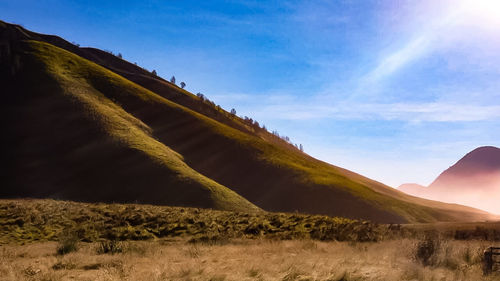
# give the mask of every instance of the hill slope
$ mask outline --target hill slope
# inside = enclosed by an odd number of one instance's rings
[[[408,185],[403,185],[399,189],[411,195],[447,202],[451,202],[473,206],[496,213],[500,213],[498,202],[500,198],[500,149],[492,146],[486,146],[475,149],[467,154],[453,165],[440,174],[428,187],[420,187],[408,188]]]
[[[134,85],[117,75],[80,58],[46,43],[31,41],[18,45],[23,51],[18,57],[23,66],[10,82],[2,103],[2,126],[5,137],[2,144],[5,159],[10,165],[3,176],[1,196],[24,196],[64,198],[81,201],[121,201],[209,207],[229,210],[252,211],[258,208],[234,192],[195,171],[187,166],[180,155],[155,139],[151,134],[151,128],[125,111],[97,89],[95,84],[105,83],[109,95],[121,94],[121,91],[133,91]],[[137,97],[147,102],[159,97],[145,95]]]
[[[195,96],[161,79],[142,73],[127,63],[111,63],[110,54],[100,54],[101,67],[77,54],[84,50],[55,37],[33,36],[19,27],[3,23],[1,35],[8,52],[1,58],[7,79],[1,83],[7,87],[2,108],[3,131],[9,136],[1,149],[11,167],[2,178],[4,189],[1,196],[23,196],[54,197],[74,200],[132,202],[209,207],[228,209],[255,210],[255,205],[268,211],[293,211],[368,219],[381,222],[483,220],[489,218],[488,214],[475,209],[411,197],[384,185],[346,170],[312,158],[263,130],[248,125],[242,120],[208,104],[197,106],[201,101]],[[150,88],[156,87],[155,93],[125,78],[124,71],[131,77],[143,77],[152,83],[142,83]],[[66,48],[66,51],[46,42],[54,42]]]
[[[418,184],[412,183],[407,183],[399,186],[397,189],[403,192],[414,196],[421,197],[425,197],[424,195],[427,189],[427,187]]]

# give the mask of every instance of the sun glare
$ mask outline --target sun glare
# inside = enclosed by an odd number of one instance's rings
[[[500,26],[500,0],[462,0],[462,13],[466,20],[475,23],[483,25],[493,25],[491,27],[496,27]]]

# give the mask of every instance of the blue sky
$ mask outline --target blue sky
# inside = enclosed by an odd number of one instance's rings
[[[305,151],[315,157],[352,170],[395,187],[406,182],[428,184],[441,172],[471,150],[482,145],[500,146],[500,7],[496,0],[390,1],[185,1],[44,1],[0,0],[0,19],[20,24],[34,31],[57,35],[80,44],[122,53],[124,58],[168,78],[174,74],[178,81],[186,81],[188,91],[201,92],[226,109],[235,108],[239,115],[246,115],[304,145]]]

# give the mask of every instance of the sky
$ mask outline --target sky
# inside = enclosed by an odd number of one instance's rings
[[[263,1],[122,1],[0,0],[0,20],[20,24],[33,31],[61,36],[69,41],[122,54],[123,58],[151,70],[168,79],[173,75],[187,84],[186,89],[194,93],[200,92],[227,110],[235,108],[238,115],[250,117],[288,137],[295,143],[303,144],[305,152],[319,159],[351,170],[394,187],[410,182],[428,185],[443,171],[476,147],[487,145],[500,146],[500,0],[414,0]]]

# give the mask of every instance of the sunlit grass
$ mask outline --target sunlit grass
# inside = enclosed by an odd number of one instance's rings
[[[0,200],[0,243],[24,243],[36,241],[59,241],[74,240],[85,241],[122,240],[152,240],[171,237],[187,237],[193,243],[212,243],[217,244],[233,238],[305,239],[351,241],[375,241],[384,237],[389,231],[386,227],[367,222],[334,217],[297,214],[259,212],[251,213],[220,211],[206,209],[126,204],[95,204],[48,200]]]
[[[61,89],[62,94],[73,100],[88,116],[100,125],[104,133],[115,139],[115,141],[143,153],[153,161],[178,175],[179,181],[194,181],[209,190],[213,201],[216,208],[225,210],[258,211],[258,208],[231,190],[198,173],[183,162],[183,157],[154,138],[151,133],[151,128],[125,110],[119,105],[120,98],[129,98],[138,99],[143,102],[164,104],[176,108],[176,105],[106,69],[66,51],[46,43],[35,41],[29,41],[31,55],[42,64]]]
[[[0,280],[97,280],[136,280],[204,280],[244,280],[295,281],[302,280],[331,281],[401,281],[405,280],[424,281],[431,280],[454,281],[489,281],[498,280],[498,274],[483,277],[481,267],[480,252],[487,244],[479,241],[445,241],[443,248],[437,255],[435,265],[425,267],[412,257],[418,240],[406,239],[373,243],[355,244],[344,242],[313,242],[305,240],[278,241],[258,240],[242,240],[223,245],[191,244],[182,239],[174,241],[123,242],[123,252],[103,254],[98,251],[99,243],[82,243],[79,250],[63,256],[54,255],[57,245],[53,242],[43,242],[20,246],[0,246]]]

